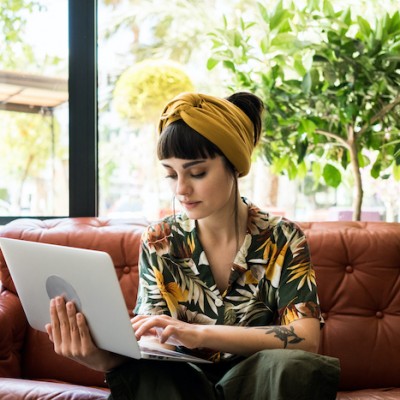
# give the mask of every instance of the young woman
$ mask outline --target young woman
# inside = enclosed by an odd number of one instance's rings
[[[339,374],[338,360],[317,354],[320,328],[322,324],[314,273],[305,236],[295,224],[281,217],[273,217],[239,195],[238,178],[249,173],[252,153],[261,136],[263,103],[251,93],[239,92],[225,99],[194,93],[183,93],[167,104],[160,119],[158,153],[176,201],[180,203],[184,211],[170,216],[149,226],[143,237],[141,250],[139,294],[132,325],[138,339],[154,335],[163,343],[177,342],[183,351],[193,352],[211,360],[213,364],[201,364],[132,360],[99,349],[94,345],[83,315],[75,311],[74,305],[57,298],[51,301],[50,309],[52,321],[46,328],[57,352],[106,373],[112,399],[308,399],[335,399]]]

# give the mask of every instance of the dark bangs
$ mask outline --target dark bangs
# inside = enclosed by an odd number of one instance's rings
[[[189,126],[182,120],[177,120],[166,127],[159,138],[157,148],[157,155],[160,160],[171,158],[190,159],[215,158],[217,154],[223,156],[223,153],[211,142]]]

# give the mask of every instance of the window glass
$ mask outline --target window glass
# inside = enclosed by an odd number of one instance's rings
[[[168,100],[183,91],[196,91],[221,95],[227,94],[219,68],[208,72],[205,60],[206,51],[212,44],[207,34],[217,22],[222,20],[222,13],[225,9],[232,14],[236,7],[227,8],[229,1],[219,0],[172,2],[100,0],[98,7],[98,18],[99,44],[98,48],[99,100],[99,214],[111,217],[130,216],[154,219],[172,211],[173,206],[171,194],[156,156],[156,127],[161,110]],[[216,12],[210,13],[210,8]]]
[[[0,216],[52,216],[68,214],[68,0],[5,0],[0,3],[0,187]]]
[[[190,90],[224,96],[229,95],[229,72],[220,65],[211,70],[207,70],[207,61],[212,53],[213,43],[209,33],[215,29],[226,30],[227,26],[240,26],[240,19],[254,21],[254,14],[259,16],[258,24],[265,24],[261,17],[258,2],[246,0],[172,0],[163,2],[154,0],[99,0],[98,14],[99,84],[99,208],[101,216],[158,218],[173,210],[172,196],[163,178],[164,174],[155,156],[156,126],[160,112],[165,102],[180,92]],[[292,219],[301,220],[324,220],[351,219],[352,207],[352,186],[342,184],[337,189],[315,181],[309,170],[301,179],[289,180],[288,173],[275,174],[260,157],[254,160],[250,175],[239,181],[242,195],[246,196],[259,206]],[[392,219],[400,218],[397,199],[400,188],[398,181],[389,186],[396,189],[384,199],[385,181],[372,179],[367,170],[364,177],[364,207],[370,219],[383,219],[391,213]],[[361,15],[373,24],[376,16],[382,16],[385,11],[394,12],[399,8],[396,0],[373,1],[367,0],[339,0],[331,2],[336,10],[350,8],[353,16]],[[329,9],[329,2],[304,0],[294,3],[304,7],[311,4]],[[263,2],[270,11],[278,4],[290,5],[291,1],[280,1]],[[397,205],[388,207],[393,198]],[[241,39],[232,34],[232,41]]]

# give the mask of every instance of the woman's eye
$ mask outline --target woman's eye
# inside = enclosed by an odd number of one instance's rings
[[[195,179],[199,179],[205,176],[206,174],[206,172],[201,172],[199,173],[192,173],[191,172],[190,177]],[[176,174],[168,174],[164,177],[167,179],[177,179],[178,175]]]
[[[202,173],[192,174],[190,175],[194,178],[198,178],[196,179],[204,177],[206,174],[206,172],[200,172]]]

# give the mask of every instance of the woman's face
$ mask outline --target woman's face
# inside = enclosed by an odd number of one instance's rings
[[[222,216],[227,212],[231,215],[235,202],[234,177],[225,164],[224,160],[220,155],[214,158],[210,158],[190,160],[175,158],[169,158],[161,161],[166,171],[166,177],[170,182],[171,188],[176,198],[181,204],[185,210],[189,218],[196,220],[213,216],[215,217]]]

